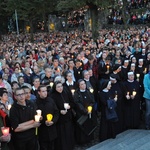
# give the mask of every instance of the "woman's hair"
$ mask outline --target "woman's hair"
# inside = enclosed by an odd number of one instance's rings
[[[55,81],[53,86],[52,89],[52,93],[55,92],[56,92],[56,88],[57,84],[62,84],[62,82],[60,81]]]
[[[54,78],[54,82],[59,81],[63,84],[64,82],[65,84],[65,80],[63,76],[59,75]]]
[[[82,79],[79,79],[77,83],[77,84],[78,89],[80,84],[82,81],[86,82]]]

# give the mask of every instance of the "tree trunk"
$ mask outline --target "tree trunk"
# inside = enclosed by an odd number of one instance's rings
[[[33,24],[32,20],[29,20],[30,30],[30,41],[33,42],[34,41],[33,30]]]
[[[88,4],[90,12],[91,18],[91,25],[92,33],[92,37],[94,40],[95,42],[99,34],[98,31],[98,13],[97,6],[91,3],[89,4]]]
[[[127,5],[127,0],[123,0],[123,4],[122,13],[124,24],[124,29],[128,28],[127,27],[128,15],[126,13],[127,9],[126,11]]]

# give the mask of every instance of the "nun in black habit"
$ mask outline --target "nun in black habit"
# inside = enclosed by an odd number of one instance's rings
[[[117,121],[115,127],[116,129],[116,134],[118,134],[122,132],[123,132],[124,128],[124,124],[123,111],[122,112],[123,108],[123,90],[120,82],[118,82],[117,78],[118,80],[118,78],[117,74],[112,74],[110,75],[111,87],[110,91],[112,96],[113,97],[117,99],[117,100],[116,104],[117,102],[116,112],[118,116],[118,123]]]
[[[134,73],[132,72],[128,72],[128,80],[123,83],[124,95],[125,96],[124,101],[124,111],[125,125],[125,129],[137,129],[139,127],[140,123],[140,94],[139,96],[140,92],[139,90],[140,88],[139,81],[138,83],[135,79],[134,81]]]
[[[87,89],[86,88],[85,80],[81,79],[78,81],[79,87],[75,92],[74,95],[74,99],[76,106],[76,121],[75,134],[76,132],[75,138],[76,136],[76,142],[79,144],[84,144],[89,142],[94,139],[94,130],[96,129],[97,123],[97,117],[94,108],[94,104],[95,102],[93,93],[92,93]],[[90,107],[91,111],[89,109]]]
[[[99,94],[100,98],[101,112],[100,127],[100,131],[99,135],[100,141],[101,142],[110,138],[115,138],[116,136],[115,128],[116,122],[118,120],[108,120],[107,116],[106,115],[106,111],[108,108],[108,100],[114,100],[114,102],[115,104],[117,100],[116,98],[114,99],[113,94],[112,96],[110,91],[111,87],[111,82],[108,80],[104,80],[102,83],[101,89],[102,88],[101,92]]]
[[[55,147],[56,150],[73,150],[74,146],[74,131],[73,120],[72,109],[74,106],[73,98],[70,91],[69,93],[67,89],[66,91],[65,89],[60,81],[55,81],[54,84],[53,88],[52,95],[51,97],[53,98],[55,103],[56,103],[57,107],[58,108],[60,113],[58,121],[56,125],[57,129],[58,136],[56,140]]]

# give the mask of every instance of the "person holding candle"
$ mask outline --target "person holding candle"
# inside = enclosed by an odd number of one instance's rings
[[[98,82],[95,82],[97,81],[95,77],[95,79],[94,81],[94,76],[93,79],[91,76],[90,78],[89,71],[87,70],[85,70],[81,73],[83,74],[83,78],[86,84],[86,88],[94,95],[95,104],[95,108],[93,109],[98,109],[96,107],[97,103],[96,105],[97,99],[98,86]]]
[[[52,93],[51,97],[53,98],[59,111],[59,118],[57,124],[56,123],[58,135],[56,141],[55,145],[55,149],[60,150],[73,150],[74,146],[74,132],[73,119],[72,108],[74,108],[74,104],[73,99],[71,92],[68,92],[63,86],[62,82],[58,81],[56,81],[53,86]]]
[[[13,102],[12,98],[8,97],[8,93],[6,89],[4,88],[0,88],[0,106],[1,104],[4,105],[5,111],[7,114],[9,110],[8,109],[8,105],[11,104],[12,106]]]
[[[54,141],[57,137],[57,133],[56,124],[58,120],[59,116],[59,111],[56,105],[53,100],[53,99],[48,96],[47,87],[44,85],[40,85],[38,88],[38,95],[39,95],[36,102],[37,106],[37,108],[41,110],[42,112],[42,116],[43,118],[41,122],[41,126],[39,128],[38,133],[40,148],[40,150],[53,150],[54,146]],[[52,118],[47,118],[47,115],[51,117]]]
[[[98,65],[98,79],[100,80],[100,84],[104,81],[102,80],[109,79],[109,75],[112,73],[112,65],[111,60],[109,56],[108,55],[105,59],[100,61]],[[104,54],[102,55],[106,55],[105,51],[104,53],[103,51]]]
[[[35,128],[39,127],[40,125],[40,123],[34,121],[34,116],[36,113],[36,109],[35,105],[31,101],[25,100],[25,93],[24,89],[20,88],[17,88],[14,93],[14,94],[16,101],[12,106],[10,110],[10,119],[11,127],[13,130],[12,138],[14,143],[14,146],[16,150],[37,150],[37,138],[35,134]]]
[[[99,136],[100,142],[101,142],[110,138],[115,138],[116,136],[115,126],[116,124],[117,118],[115,119],[108,120],[108,118],[106,116],[106,109],[107,111],[109,107],[108,106],[108,102],[110,99],[113,103],[112,109],[114,107],[115,109],[117,98],[116,100],[110,91],[111,87],[111,81],[109,80],[105,80],[102,82],[101,89],[99,94],[99,98],[100,102],[99,103],[101,107],[101,112],[100,129]]]
[[[73,81],[72,74],[70,71],[67,71],[66,74],[66,80],[64,84],[63,84],[70,92],[72,90],[73,91],[73,88],[75,90],[77,86],[76,87],[76,82]],[[73,92],[71,93],[74,94]]]
[[[6,112],[4,111],[6,111],[6,107],[2,104],[0,104],[0,128],[1,126],[0,132],[0,136],[1,150],[9,150],[9,149],[13,150],[13,149],[12,141],[10,145],[11,135],[9,131],[10,128],[10,124],[8,116]]]
[[[50,92],[52,88],[51,89],[50,82],[53,82],[54,80],[54,78],[52,76],[53,72],[51,68],[52,67],[47,66],[47,68],[46,66],[44,70],[45,72],[46,73],[41,76],[41,83],[42,85],[46,85],[48,87],[47,91],[48,89],[48,94]]]
[[[117,100],[116,102],[117,106],[116,108],[116,112],[118,116],[118,121],[115,126],[116,134],[118,134],[124,131],[124,123],[123,110],[122,112],[123,108],[123,103],[124,105],[123,98],[124,98],[123,95],[123,91],[122,87],[121,82],[117,81],[120,79],[118,79],[118,75],[113,73],[110,75],[111,87],[110,92],[113,98]]]
[[[90,142],[94,137],[94,129],[96,129],[97,123],[97,119],[96,114],[94,108],[95,101],[94,99],[94,95],[88,90],[87,90],[85,81],[83,79],[79,79],[81,80],[78,80],[78,88],[75,92],[73,97],[76,105],[76,119],[75,134],[76,142],[79,144],[84,144]],[[80,121],[84,123],[81,126]],[[85,118],[85,121],[83,121],[84,120]]]
[[[123,82],[122,86],[123,84],[124,98],[124,113],[125,125],[125,129],[137,129],[139,127],[140,123],[140,96],[139,94],[140,86],[138,81],[134,80],[134,73],[132,72],[128,72],[128,80],[124,82]]]

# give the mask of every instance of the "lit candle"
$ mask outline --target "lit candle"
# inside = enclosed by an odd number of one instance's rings
[[[108,64],[107,69],[108,72],[110,67],[110,66]]]
[[[74,96],[75,89],[71,89],[72,96],[73,94]]]
[[[92,94],[94,91],[94,89],[90,87],[89,89]]]
[[[42,111],[40,110],[36,110],[37,114],[37,115],[41,117]]]
[[[7,109],[10,110],[12,106],[10,105],[12,104],[8,104]]]
[[[116,93],[115,98],[116,101],[118,99],[118,95]]]
[[[129,92],[127,92],[128,97],[129,96]]]
[[[145,74],[147,72],[147,68],[145,68],[144,70]]]
[[[87,110],[88,108],[89,118],[91,118],[92,106],[88,106]]]
[[[67,113],[68,106],[69,108],[69,103],[64,103],[64,107]]]
[[[139,78],[140,76],[140,74],[136,74],[136,77]]]
[[[9,133],[9,127],[1,127],[2,134],[5,136],[7,136]]]
[[[132,94],[134,97],[136,95],[136,91],[133,91]]]
[[[52,82],[50,82],[50,87],[52,88],[54,83]]]
[[[47,121],[49,121],[49,122],[53,119],[53,115],[51,114],[47,114]]]
[[[42,116],[37,115],[33,116],[35,117],[35,122],[39,122],[40,121],[40,117]]]

